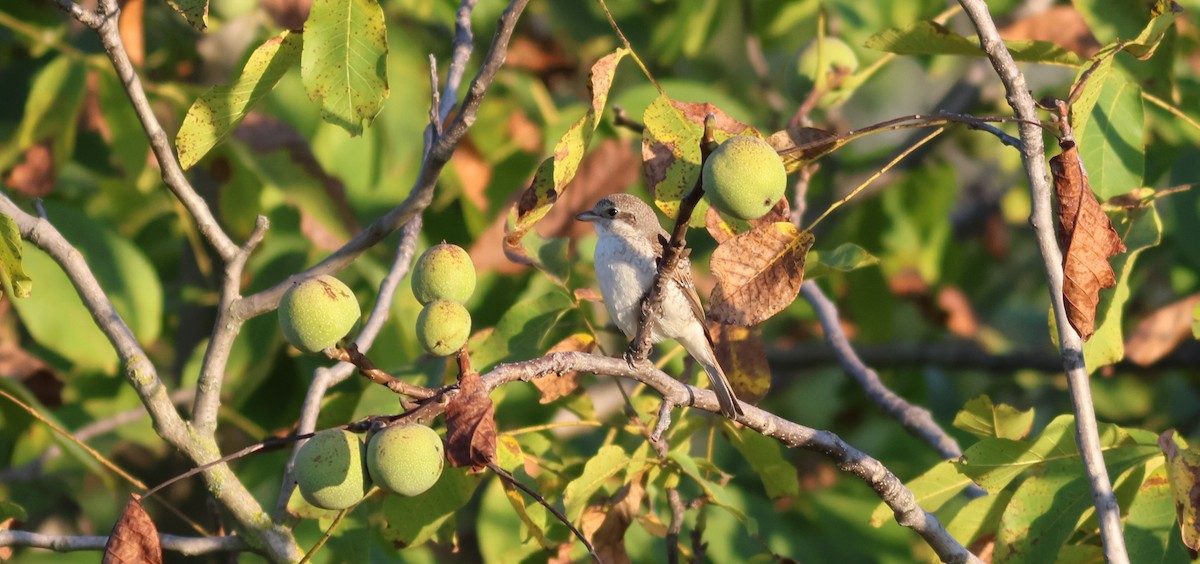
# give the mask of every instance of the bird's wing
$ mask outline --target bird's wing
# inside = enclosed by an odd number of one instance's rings
[[[680,286],[682,292],[687,299],[695,317],[700,323],[704,330],[705,337],[711,347],[713,344],[713,340],[708,328],[704,311],[692,278],[691,272],[690,261],[686,258],[682,258],[678,263],[678,267],[672,275],[671,280]]]

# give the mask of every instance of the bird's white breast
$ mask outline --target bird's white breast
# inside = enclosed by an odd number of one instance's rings
[[[641,310],[641,300],[651,285],[657,268],[653,247],[648,244],[636,248],[617,236],[609,234],[599,237],[594,256],[596,276],[605,300],[606,309],[620,330],[632,339],[636,334]],[[695,316],[680,289],[674,284],[668,284],[664,287],[663,312],[652,332],[652,340],[657,343],[665,338],[676,338],[694,328],[688,326],[694,324]]]

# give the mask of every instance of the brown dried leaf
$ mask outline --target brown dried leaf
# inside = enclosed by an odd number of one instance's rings
[[[468,372],[460,378],[459,386],[460,392],[446,407],[447,441],[447,457],[453,466],[458,467],[470,466],[477,471],[496,459],[497,431],[494,416],[494,406],[478,373]]]
[[[145,0],[121,0],[120,5],[120,13],[118,21],[119,34],[133,65],[140,68],[144,66],[145,53],[143,17],[145,4]]]
[[[707,210],[705,216],[705,225],[706,229],[712,238],[719,244],[723,243],[737,235],[738,231],[717,212],[716,209],[710,206]]]
[[[161,563],[163,559],[157,528],[141,504],[139,495],[131,493],[131,498],[125,507],[121,517],[114,527],[106,544],[102,564],[128,564]]]
[[[791,209],[787,198],[781,198],[772,209],[760,218],[747,222],[722,215],[712,207],[708,208],[705,215],[705,226],[710,235],[719,244],[754,226],[779,222],[787,222],[791,220]]]
[[[280,28],[291,30],[298,30],[302,29],[311,9],[312,0],[261,0],[261,6],[271,17]]]
[[[835,150],[847,141],[830,132],[816,128],[795,126],[791,126],[786,129],[771,134],[767,139],[768,143],[778,152],[783,160],[786,170],[791,173]]]
[[[5,176],[4,182],[13,190],[22,195],[33,198],[40,198],[49,195],[55,185],[56,179],[51,140],[47,139],[39,143],[32,145],[25,151],[23,161],[12,168]]]
[[[1077,54],[1082,58],[1091,58],[1100,48],[1100,44],[1091,33],[1082,15],[1072,5],[1062,5],[1053,7],[1017,21],[999,31],[1005,41],[1022,40],[1049,41]]]
[[[1091,189],[1074,143],[1066,140],[1062,145],[1062,152],[1050,160],[1058,206],[1059,242],[1064,254],[1064,278],[1063,295],[1069,322],[1086,342],[1094,332],[1094,324],[1100,289],[1116,286],[1116,277],[1108,261],[1109,257],[1125,251],[1125,247]]]
[[[467,136],[459,145],[454,154],[450,163],[467,198],[475,207],[481,210],[488,210],[486,191],[492,179],[492,167]]]
[[[948,331],[963,338],[974,338],[978,331],[979,325],[971,304],[966,295],[956,286],[947,285],[941,288],[938,294],[937,303],[939,308],[945,315],[945,326]]]
[[[708,322],[718,362],[725,370],[734,394],[740,401],[755,405],[763,398],[770,389],[771,373],[766,358],[766,353],[759,329]]]
[[[758,226],[721,244],[713,254],[709,265],[718,283],[712,294],[708,318],[727,324],[745,326],[755,325],[770,317],[794,301],[803,280],[805,258],[814,241],[813,235],[785,221]]]
[[[1200,294],[1195,294],[1159,309],[1141,321],[1136,327],[1126,341],[1125,350],[1128,359],[1141,366],[1147,366],[1164,357],[1190,336],[1193,319],[1192,311],[1200,301]]]
[[[591,506],[582,515],[581,530],[593,545],[599,557],[599,562],[610,563],[629,563],[630,559],[624,544],[625,533],[638,514],[645,492],[639,476],[621,490],[608,507],[598,506]]]
[[[573,295],[577,301],[585,301],[598,303],[603,302],[603,297],[599,292],[592,288],[580,288],[573,291]]]
[[[579,386],[581,375],[577,370],[561,374],[546,374],[531,381],[541,393],[540,404],[547,404],[573,393]],[[584,352],[589,353],[596,347],[596,341],[592,335],[585,333],[577,333],[563,340],[549,349],[546,354],[561,352]]]

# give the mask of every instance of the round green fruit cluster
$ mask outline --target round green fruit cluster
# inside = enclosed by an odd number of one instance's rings
[[[306,279],[295,284],[285,292],[279,305],[278,316],[281,329],[288,341],[296,348],[307,353],[316,353],[333,346],[351,330],[361,315],[360,307],[354,295],[348,287],[338,279],[327,274]]]
[[[730,138],[720,144],[704,163],[702,171],[702,179],[705,197],[718,211],[745,220],[759,219],[773,208],[783,195],[786,187],[787,175],[782,160],[775,151],[765,140],[753,135],[738,135]]]
[[[325,509],[338,510],[345,509],[360,501],[371,486],[364,462],[365,447],[356,434],[340,429],[330,429],[317,433],[300,448],[295,461],[294,471],[299,491],[305,500],[314,506]]]
[[[412,285],[414,296],[425,306],[417,318],[416,328],[418,340],[427,351],[439,356],[451,356],[465,345],[471,329],[471,316],[463,305],[472,294],[476,284],[476,273],[469,254],[461,247],[443,242],[427,250],[417,261],[413,268]]]
[[[416,424],[401,424],[391,426],[378,432],[370,439],[367,451],[367,469],[372,480],[383,490],[402,496],[416,496],[428,490],[438,481],[444,466],[444,449],[442,441],[438,434],[427,426]]]

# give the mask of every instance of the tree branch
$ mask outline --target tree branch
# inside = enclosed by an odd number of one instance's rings
[[[0,546],[40,548],[60,552],[83,551],[103,551],[108,541],[108,536],[84,536],[50,535],[32,532],[11,530],[0,532]],[[187,537],[160,533],[159,538],[162,548],[167,551],[178,552],[187,556],[193,556],[224,552],[238,552],[251,550],[241,537],[233,536],[199,537]]]
[[[1062,257],[1057,241],[1052,214],[1051,185],[1047,170],[1041,129],[1035,123],[1037,119],[1035,104],[1022,75],[1000,36],[984,0],[960,0],[960,4],[969,16],[979,34],[981,45],[1006,89],[1006,98],[1018,119],[1024,167],[1030,183],[1032,206],[1031,222],[1042,257],[1052,306],[1056,322],[1063,364],[1069,384],[1076,424],[1076,438],[1094,499],[1106,560],[1111,563],[1122,564],[1129,561],[1121,529],[1120,512],[1102,456],[1097,427],[1080,337],[1067,320],[1062,293],[1063,278]]]
[[[911,491],[879,461],[852,447],[835,434],[805,427],[748,404],[743,404],[745,413],[735,419],[740,423],[762,434],[779,440],[791,448],[799,447],[824,454],[834,460],[841,469],[861,479],[892,509],[898,523],[911,529],[924,539],[944,562],[981,562],[949,534],[936,517],[920,507]],[[530,380],[543,375],[582,371],[634,379],[652,388],[674,405],[694,407],[715,413],[721,412],[714,392],[685,384],[652,366],[642,363],[632,366],[622,359],[575,352],[562,352],[526,361],[499,365],[481,377],[490,391],[509,382]]]
[[[813,281],[809,280],[802,284],[801,293],[814,309],[824,330],[826,342],[834,351],[846,373],[861,386],[869,398],[887,414],[901,423],[909,433],[930,444],[945,459],[958,458],[963,453],[956,440],[945,432],[934,420],[928,410],[911,404],[884,385],[876,372],[863,363],[854,351],[840,325],[836,307]]]

